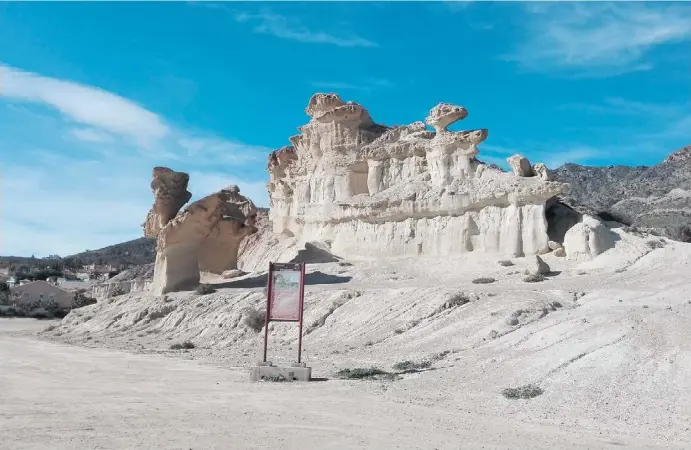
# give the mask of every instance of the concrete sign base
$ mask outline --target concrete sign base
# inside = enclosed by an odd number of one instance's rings
[[[306,367],[305,363],[297,363],[290,367],[273,366],[271,362],[262,362],[250,370],[250,380],[255,382],[264,380],[271,381],[310,381],[311,377],[311,367]]]

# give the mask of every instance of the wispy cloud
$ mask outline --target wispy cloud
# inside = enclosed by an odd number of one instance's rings
[[[379,88],[387,88],[393,86],[393,83],[386,79],[368,78],[358,83],[331,81],[333,82],[325,81],[312,82],[312,86],[319,89],[342,90],[353,90],[370,92]]]
[[[164,138],[170,132],[170,128],[156,115],[133,102],[117,95],[97,88],[85,86],[76,83],[45,77],[32,73],[23,71],[0,64],[0,96],[10,99],[44,104],[55,108],[68,118],[78,123],[89,125],[117,134],[132,138],[144,144]]]
[[[526,3],[525,38],[506,59],[513,61],[530,70],[546,70],[563,69],[580,76],[616,75],[634,71],[650,70],[653,66],[647,57],[651,49],[659,45],[684,41],[691,38],[691,5],[674,3],[615,2],[609,3],[583,2]]]
[[[617,97],[611,97],[606,99],[601,103],[597,104],[587,103],[570,103],[562,105],[559,109],[566,110],[575,110],[593,113],[623,116],[642,116],[668,119],[671,117],[682,115],[691,109],[691,104],[667,104],[649,103],[629,100]]]
[[[114,140],[113,136],[105,132],[91,128],[74,128],[69,131],[71,136],[78,140],[86,142],[113,142]]]
[[[297,18],[292,18],[267,11],[254,14],[246,13],[240,13],[235,16],[236,21],[242,23],[256,23],[253,29],[254,33],[269,34],[281,39],[291,40],[304,43],[323,44],[333,45],[341,47],[378,47],[377,43],[351,33],[347,33],[339,36],[328,32],[311,30],[300,22]]]
[[[101,247],[141,236],[141,224],[152,200],[149,186],[152,166],[165,165],[191,173],[190,189],[196,199],[234,183],[261,207],[268,204],[263,172],[252,170],[256,162],[265,158],[270,149],[221,138],[211,133],[179,128],[133,101],[98,88],[34,74],[0,65],[2,89],[0,104],[7,101],[11,108],[0,108],[0,147],[16,149],[11,152],[0,152],[0,231],[0,254],[68,254]]]

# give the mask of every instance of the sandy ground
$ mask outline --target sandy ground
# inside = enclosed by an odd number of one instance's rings
[[[2,358],[0,417],[0,449],[119,449],[152,448],[180,449],[329,448],[427,449],[436,448],[604,448],[608,447],[651,448],[655,443],[624,435],[589,433],[569,427],[527,424],[498,417],[473,414],[469,404],[450,409],[443,405],[424,405],[387,398],[382,382],[359,382],[333,381],[294,384],[248,383],[246,370],[216,368],[198,363],[98,349],[85,349],[38,341],[28,336],[13,336],[7,332],[7,318],[0,321],[0,354]],[[36,327],[34,323],[14,319],[12,326]]]
[[[304,358],[323,381],[307,383],[249,383],[248,370],[261,356],[262,335],[247,325],[244,319],[263,306],[265,274],[250,274],[241,279],[218,283],[217,293],[201,296],[186,291],[159,298],[146,295],[119,296],[76,311],[37,335],[36,330],[50,324],[18,320],[0,320],[0,449],[180,448],[185,449],[316,448],[437,449],[496,448],[691,448],[691,292],[688,288],[691,259],[691,245],[670,242],[654,249],[643,239],[623,234],[616,247],[592,261],[572,262],[546,255],[554,273],[542,283],[524,283],[522,273],[529,258],[515,258],[515,266],[501,267],[493,255],[466,255],[456,258],[349,262],[308,266]],[[431,368],[390,381],[336,380],[338,369],[375,366],[388,371],[398,361],[428,359],[442,352]],[[291,362],[296,350],[296,328],[285,324],[271,326],[270,356],[276,362]],[[544,394],[528,400],[506,399],[501,390],[530,383],[542,387]],[[189,351],[169,350],[170,344],[190,339],[197,347]],[[495,277],[495,283],[478,285],[470,281],[479,276]],[[469,302],[448,303],[461,293]]]

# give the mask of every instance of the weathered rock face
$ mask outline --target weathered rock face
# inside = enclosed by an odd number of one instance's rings
[[[257,211],[253,203],[239,193],[237,186],[231,186],[190,204],[181,214],[164,223],[153,221],[156,225],[144,232],[157,231],[157,252],[151,289],[157,295],[178,290],[194,288],[199,282],[200,270],[221,274],[227,270],[236,269],[239,245],[244,237],[255,232],[254,222]],[[148,217],[169,217],[157,212]],[[157,210],[155,204],[151,211]]]
[[[153,170],[151,188],[154,195],[154,203],[151,209],[147,215],[146,222],[143,224],[145,237],[151,238],[155,238],[160,230],[176,215],[182,206],[188,202],[192,195],[187,189],[189,178],[188,173],[177,172],[165,167],[155,167]]]
[[[594,167],[566,164],[553,172],[555,179],[572,185],[569,191],[564,197],[565,202],[581,213],[597,215],[607,220],[613,220],[641,228],[648,228],[673,239],[691,242],[691,145],[671,154],[659,165],[647,167],[610,166],[606,167]]]
[[[564,239],[564,249],[568,259],[578,260],[589,259],[615,246],[615,234],[611,231],[601,222],[597,219],[588,215],[584,215],[581,221],[570,228],[566,233]]]
[[[487,138],[487,130],[447,132],[448,125],[468,115],[465,108],[442,103],[431,110],[426,120],[438,131],[429,131],[422,122],[390,129],[374,123],[366,110],[356,103],[345,103],[335,94],[316,94],[310,101],[306,111],[311,117],[310,123],[299,128],[301,134],[291,138],[292,146],[278,150],[269,156],[270,217],[274,232],[295,238],[301,243],[313,241],[328,243],[333,254],[346,257],[435,255],[474,251],[500,252],[515,255],[536,254],[548,251],[547,223],[545,217],[545,201],[566,190],[564,184],[545,180],[541,177],[520,177],[498,170],[477,160],[478,145]]]

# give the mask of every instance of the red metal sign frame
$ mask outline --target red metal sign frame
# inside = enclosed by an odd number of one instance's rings
[[[303,330],[304,297],[305,267],[305,263],[273,263],[269,262],[269,268],[267,286],[267,302],[265,318],[264,332],[264,352],[263,361],[267,363],[268,335],[268,326],[271,321],[278,322],[299,322],[298,353],[298,363],[301,363],[302,340]],[[271,313],[273,293],[273,283],[274,273],[281,270],[300,271],[299,286],[299,317],[297,320],[291,319],[271,319]]]

